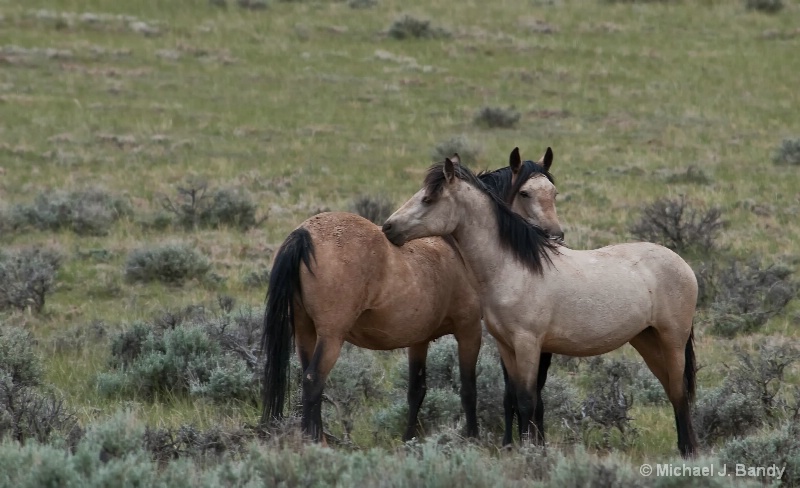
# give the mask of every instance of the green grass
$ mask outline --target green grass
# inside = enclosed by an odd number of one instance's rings
[[[28,326],[42,341],[50,381],[65,393],[84,423],[112,413],[120,403],[101,399],[90,384],[92,376],[106,368],[107,346],[51,353],[46,339],[99,319],[117,325],[191,303],[212,302],[219,292],[234,296],[240,303],[261,304],[265,291],[248,289],[241,280],[249,272],[268,265],[272,253],[292,228],[320,209],[346,209],[359,194],[384,194],[398,205],[417,190],[435,144],[462,133],[482,148],[477,167],[503,167],[512,148],[519,145],[524,158],[537,159],[548,145],[555,150],[554,172],[563,199],[558,208],[569,245],[580,249],[629,240],[628,228],[644,205],[658,197],[685,194],[694,202],[721,207],[727,225],[720,240],[737,253],[797,264],[800,253],[800,174],[797,167],[773,165],[769,157],[784,138],[800,137],[799,105],[800,39],[796,32],[797,4],[789,4],[778,16],[748,12],[740,1],[609,3],[594,0],[546,2],[379,1],[376,7],[357,10],[335,1],[272,2],[267,10],[221,9],[204,0],[82,0],[0,0],[0,207],[30,202],[37,193],[96,185],[131,199],[136,217],[116,223],[107,237],[32,232],[0,234],[3,249],[41,243],[58,247],[67,256],[43,315],[9,314],[2,321]],[[267,221],[253,230],[145,231],[136,220],[160,211],[159,196],[171,194],[189,176],[206,178],[212,187],[238,185],[248,189]],[[219,285],[193,282],[182,287],[129,284],[123,280],[124,259],[132,249],[175,239],[191,242],[212,260],[212,271],[227,279]],[[179,398],[164,398],[154,403],[132,402],[141,418],[159,424],[253,421],[258,414],[251,408],[225,410]],[[674,454],[674,424],[668,407],[638,409],[635,422],[642,433],[629,455],[642,459]],[[447,39],[397,41],[384,36],[391,23],[408,12],[452,33]],[[56,20],[38,11],[132,15],[161,32],[153,37],[134,32],[127,21]],[[523,115],[515,128],[488,130],[473,124],[474,115],[484,106],[513,107]],[[702,365],[717,365],[728,357],[733,343],[704,335],[698,331],[697,355]],[[787,312],[770,320],[765,333],[798,337],[800,305],[796,299]],[[667,183],[663,175],[685,171],[696,164],[712,180],[710,184]],[[114,253],[106,263],[80,257],[78,250],[105,249]],[[720,380],[710,367],[700,371],[700,385],[713,385]],[[537,18],[558,29],[546,35],[528,28]],[[369,445],[369,436],[360,432],[356,439]],[[767,210],[756,214],[746,200]],[[50,57],[45,49],[68,51]]]

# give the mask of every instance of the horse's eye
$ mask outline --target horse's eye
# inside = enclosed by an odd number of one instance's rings
[[[429,205],[432,201],[432,199],[428,196],[426,196],[422,198],[422,203],[425,205]]]
[[[524,198],[530,198],[530,196],[529,192],[525,191],[520,191],[520,196]]]

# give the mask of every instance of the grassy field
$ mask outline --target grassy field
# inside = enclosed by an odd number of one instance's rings
[[[504,167],[512,147],[519,146],[525,159],[537,159],[548,145],[555,151],[554,175],[560,192],[558,208],[568,244],[579,249],[632,240],[629,227],[655,198],[685,195],[694,206],[719,208],[725,223],[718,244],[734,256],[797,268],[800,264],[800,166],[772,164],[772,155],[783,139],[800,137],[800,55],[799,4],[792,0],[775,16],[745,9],[742,1],[610,2],[597,0],[381,1],[366,8],[353,8],[345,1],[273,1],[263,10],[246,9],[229,0],[226,8],[204,0],[25,0],[0,0],[0,211],[32,202],[37,195],[99,187],[132,203],[133,214],[115,223],[106,236],[84,236],[68,231],[10,231],[0,234],[0,249],[13,250],[36,244],[57,248],[65,258],[43,312],[5,311],[0,322],[32,330],[45,361],[46,379],[61,391],[85,426],[126,407],[151,426],[230,425],[256,421],[259,412],[253,404],[219,407],[183,396],[121,402],[98,395],[93,378],[108,367],[108,346],[56,347],[56,339],[97,321],[116,331],[165,309],[215,301],[219,294],[231,295],[241,304],[262,305],[266,289],[242,284],[247,274],[268,266],[273,252],[294,226],[321,210],[347,210],[359,195],[384,195],[397,206],[417,190],[437,144],[460,135],[477,150],[473,169]],[[141,224],[162,211],[161,201],[191,178],[206,180],[211,188],[237,187],[251,194],[264,221],[252,229],[151,230]],[[183,286],[127,283],[123,277],[126,256],[134,249],[177,240],[191,244],[209,258],[216,280],[193,281]],[[701,387],[718,385],[734,346],[752,347],[761,334],[797,340],[800,323],[800,301],[796,300],[754,334],[726,340],[707,333],[702,319],[696,325]],[[637,460],[675,456],[674,425],[670,408],[639,406],[632,415],[641,437],[623,454]],[[397,40],[386,34],[393,22],[408,14],[448,33],[443,37]],[[473,121],[483,107],[514,108],[521,116],[515,127],[492,130]],[[708,176],[707,184],[674,181],[693,166]],[[378,355],[387,368],[403,356],[398,352]],[[107,250],[107,259],[86,258],[91,250]],[[366,426],[361,446],[374,445]],[[797,366],[786,377],[798,383]],[[617,355],[636,357],[628,346]]]

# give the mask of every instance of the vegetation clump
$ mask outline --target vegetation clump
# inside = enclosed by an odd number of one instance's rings
[[[475,124],[490,128],[513,128],[519,121],[522,114],[512,108],[490,107],[483,107],[475,117]]]
[[[210,192],[206,181],[189,179],[187,183],[177,187],[177,195],[174,200],[168,197],[163,198],[162,205],[165,210],[174,215],[177,224],[184,229],[191,230],[199,228],[210,228],[229,227],[244,230],[254,227],[263,221],[256,218],[257,208],[249,194],[242,189],[222,188]]]
[[[34,228],[40,230],[58,231],[64,229],[69,229],[80,235],[102,236],[107,234],[113,223],[123,218],[132,216],[133,212],[128,200],[114,196],[103,190],[96,188],[91,188],[86,190],[69,192],[57,191],[39,194],[31,205],[16,205],[11,210],[9,218],[11,227],[15,229]]]
[[[700,391],[695,409],[695,426],[699,439],[706,444],[712,444],[719,440],[745,435],[767,424],[772,425],[778,424],[787,417],[787,412],[794,412],[799,406],[796,397],[793,404],[787,397],[787,385],[784,379],[785,372],[800,359],[800,351],[795,344],[763,340],[757,344],[756,350],[751,352],[740,349],[735,350],[736,363],[727,369],[726,376],[721,385],[704,391]]]
[[[29,310],[39,313],[44,308],[46,298],[54,286],[56,274],[61,264],[61,255],[55,251],[38,247],[30,247],[11,253],[0,251],[0,311],[8,309]]]
[[[450,158],[457,153],[462,162],[467,165],[475,165],[481,152],[480,146],[465,134],[460,134],[442,141],[435,146],[431,153],[432,161],[437,162],[442,161],[446,158]]]
[[[211,314],[203,308],[192,307],[177,313],[167,313],[152,321],[134,323],[111,340],[110,372],[101,373],[97,379],[98,388],[105,396],[142,397],[153,399],[160,394],[188,394],[209,399],[218,403],[233,401],[255,401],[259,392],[258,371],[259,365],[258,350],[260,321],[251,309]]]
[[[800,165],[800,138],[795,139],[785,139],[775,152],[773,156],[773,160],[776,164],[795,165]]]
[[[21,443],[31,440],[47,442],[56,432],[67,436],[75,434],[76,420],[61,396],[50,391],[43,383],[44,372],[41,360],[33,350],[34,340],[29,332],[19,328],[0,325],[0,440],[11,439]]]
[[[149,248],[142,248],[132,251],[128,256],[125,267],[125,278],[130,282],[147,282],[158,281],[172,285],[181,285],[190,280],[202,278],[211,268],[208,259],[188,244],[176,243],[169,243]]]
[[[442,28],[433,26],[430,20],[420,19],[407,14],[392,23],[387,33],[389,37],[400,40],[411,39],[435,39],[446,38],[450,36],[449,32]]]
[[[357,214],[378,225],[382,225],[393,212],[395,207],[393,203],[384,197],[378,196],[375,197],[363,195],[355,199],[352,205],[352,211]]]
[[[716,246],[716,240],[723,225],[720,211],[715,208],[704,210],[693,208],[683,195],[677,199],[663,198],[655,201],[644,208],[640,219],[631,226],[630,230],[634,237],[659,244],[679,253],[694,251],[702,253],[710,253]]]
[[[719,272],[706,279],[706,286],[712,289],[705,292],[711,294],[710,307],[712,326],[710,331],[716,335],[727,337],[732,337],[738,334],[751,333],[757,330],[766,323],[768,319],[782,312],[800,289],[800,284],[792,279],[793,271],[785,265],[776,264],[765,267],[755,260],[745,263],[731,258]]]

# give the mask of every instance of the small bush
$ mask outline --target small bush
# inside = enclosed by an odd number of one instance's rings
[[[395,21],[390,27],[387,33],[389,37],[400,40],[409,39],[431,39],[446,38],[450,36],[449,32],[441,28],[432,26],[429,20],[418,19],[409,15],[404,15],[403,17]]]
[[[710,444],[720,439],[743,435],[764,425],[769,422],[777,422],[788,412],[799,407],[791,404],[786,399],[783,377],[784,371],[800,359],[800,352],[794,344],[763,341],[758,344],[756,351],[751,353],[741,350],[736,350],[737,363],[730,367],[727,376],[721,385],[698,395],[699,400],[695,410],[695,424],[700,440]]]
[[[764,424],[765,420],[763,411],[760,407],[758,399],[749,397],[741,392],[734,391],[728,383],[721,386],[698,391],[698,401],[694,409],[694,424],[699,440],[705,444],[710,445],[719,440],[737,436]]]
[[[144,445],[143,441],[146,427],[130,412],[118,412],[106,421],[93,424],[89,427],[81,443],[80,450],[96,453],[101,461],[105,463],[113,459],[119,459],[140,453]]]
[[[15,308],[21,310],[25,310],[29,308],[35,312],[39,312],[44,308],[46,297],[54,285],[54,279],[61,262],[61,256],[54,251],[35,247],[25,249],[11,254],[0,251],[0,310]]]
[[[637,488],[643,485],[641,477],[632,470],[630,465],[621,460],[610,458],[599,458],[591,455],[581,449],[568,456],[559,454],[555,463],[547,478],[547,482],[542,486],[553,487],[590,487],[595,486],[599,487],[632,488]]]
[[[634,369],[633,375],[632,390],[635,400],[643,405],[663,405],[668,403],[668,398],[662,384],[648,368],[642,362],[640,367]]]
[[[766,417],[774,419],[791,408],[782,392],[784,385],[784,372],[800,359],[800,351],[795,344],[764,340],[758,344],[756,352],[752,353],[740,349],[735,352],[738,361],[737,366],[730,372],[728,379],[734,383],[736,390],[746,394],[750,397],[760,399]]]
[[[75,418],[65,406],[63,399],[42,389],[43,371],[39,357],[33,352],[33,339],[28,331],[12,327],[0,326],[0,440],[7,437],[23,443],[30,439],[45,443],[56,432],[69,434],[75,426]]]
[[[240,427],[224,430],[218,427],[212,427],[207,430],[200,430],[191,425],[182,425],[177,428],[155,428],[147,427],[143,435],[144,448],[151,453],[153,459],[162,462],[183,458],[187,458],[197,460],[211,457],[218,459],[224,454],[244,454],[246,446],[255,439],[255,431]]]
[[[125,278],[130,282],[144,282],[159,281],[173,285],[181,285],[189,280],[202,277],[210,270],[210,264],[206,258],[189,245],[177,243],[171,243],[151,248],[137,249],[130,253],[127,259],[125,270]]]
[[[243,285],[247,288],[254,289],[266,289],[269,282],[270,274],[270,269],[265,267],[258,271],[253,271],[247,274],[242,280]]]
[[[171,227],[174,223],[173,214],[164,211],[160,211],[153,215],[137,220],[137,224],[143,229],[149,231],[162,231]]]
[[[61,353],[69,351],[83,350],[96,345],[106,338],[108,331],[107,326],[102,320],[96,320],[87,324],[83,324],[67,328],[53,336],[50,342],[53,351],[57,353]]]
[[[83,191],[78,191],[69,193],[61,191],[39,194],[32,205],[18,205],[12,209],[10,218],[13,227],[17,229],[31,227],[41,230],[57,231],[63,229],[70,229],[80,235],[106,235],[114,222],[122,218],[131,216],[133,212],[131,207],[127,200],[113,196],[102,190],[93,188]]]
[[[791,280],[792,270],[781,264],[764,267],[754,260],[746,264],[731,259],[712,282],[713,290],[713,297],[711,301],[712,323],[710,331],[716,335],[727,337],[732,337],[741,333],[750,333],[758,329],[770,318],[780,313],[796,295],[800,287],[797,282]]]
[[[780,481],[780,486],[800,486],[800,417],[784,424],[779,429],[743,438],[730,440],[721,449],[719,453],[720,461],[728,465],[728,472],[735,472],[735,464],[743,464],[750,466],[777,466],[785,469]],[[766,486],[775,480],[771,477],[759,477],[758,480]]]
[[[513,128],[518,122],[520,120],[521,114],[512,108],[514,107],[506,109],[498,107],[483,107],[475,117],[475,123],[481,126],[492,128]]]
[[[372,352],[346,343],[326,383],[325,390],[327,401],[333,405],[335,417],[323,420],[334,421],[340,425],[345,440],[348,440],[353,428],[353,421],[362,410],[368,401],[379,401],[383,395],[383,389],[381,385],[383,378],[382,370],[376,361]]]
[[[34,387],[40,385],[43,373],[40,360],[33,350],[33,344],[34,340],[30,332],[20,328],[0,325],[0,371],[4,372],[14,384],[23,387]]]
[[[658,200],[644,208],[642,217],[629,229],[636,238],[660,244],[677,252],[698,251],[704,253],[710,253],[716,246],[716,238],[723,225],[719,210],[715,208],[703,211],[692,208],[683,195],[680,199],[670,199],[666,198]]]
[[[773,161],[777,164],[800,165],[800,138],[795,139],[784,139],[780,147],[775,152],[773,156]],[[767,0],[765,3],[772,3]],[[760,3],[756,1],[755,3]]]
[[[394,211],[394,204],[386,198],[379,196],[375,197],[365,196],[360,196],[353,202],[352,207],[353,212],[378,225],[382,225]]]
[[[624,436],[636,435],[636,429],[629,423],[632,419],[628,414],[634,403],[634,397],[630,390],[632,365],[628,361],[617,359],[608,360],[601,356],[590,359],[590,374],[591,386],[581,406],[581,411],[585,418],[585,428],[589,431],[599,429],[602,433],[602,447],[610,448],[610,429],[616,428],[622,435],[625,442],[629,440]]]
[[[542,392],[545,409],[545,420],[553,427],[561,427],[566,428],[565,437],[574,442],[581,440],[581,426],[584,416],[581,410],[581,403],[577,389],[568,381],[562,377],[549,372],[548,379]]]
[[[165,210],[175,215],[177,223],[185,229],[231,227],[245,230],[254,227],[264,220],[256,219],[256,207],[248,193],[240,189],[220,189],[209,194],[206,182],[195,180],[190,180],[184,185],[177,188],[178,195],[174,201],[167,197],[162,200],[162,205]]]
[[[224,403],[232,400],[253,401],[259,392],[258,373],[262,365],[258,357],[260,314],[250,309],[225,312],[213,317],[202,309],[194,307],[175,314],[165,314],[156,321],[136,323],[112,339],[110,365],[113,371],[99,375],[97,379],[98,388],[104,395],[141,396],[152,398],[160,393],[190,394],[207,398],[218,403]]]
[[[473,141],[467,136],[462,134],[455,136],[443,141],[436,145],[431,154],[433,161],[438,162],[451,157],[457,152],[462,162],[467,165],[475,165],[481,152],[479,145]]]
[[[711,179],[706,174],[703,170],[694,165],[690,165],[684,172],[669,175],[666,179],[667,183],[680,184],[688,184],[707,185],[711,183]]]

